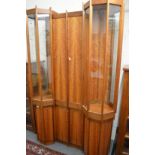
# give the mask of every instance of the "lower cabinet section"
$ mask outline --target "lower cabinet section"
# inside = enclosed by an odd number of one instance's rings
[[[70,144],[74,145],[78,147],[83,148],[83,138],[84,134],[83,133],[83,129],[84,119],[83,114],[81,110],[78,110],[70,109],[70,131],[69,129],[70,133]]]
[[[69,142],[68,127],[68,109],[65,107],[57,106],[53,108],[55,109],[54,113],[54,132],[55,140],[56,140],[60,141],[64,143],[68,143]]]
[[[71,145],[73,145],[84,150],[85,155],[108,155],[108,154],[110,143],[111,132],[113,119],[103,120],[94,120],[90,118],[89,118],[84,114],[82,110],[75,109],[59,106],[48,106],[46,107],[36,107],[36,121],[37,133],[39,141],[40,141],[45,144],[53,143],[54,141],[58,141]]]
[[[37,133],[39,141],[40,141],[45,144],[53,143],[54,142],[53,131],[53,108],[52,106],[42,107],[43,108],[39,107],[36,106],[36,123]]]
[[[86,155],[108,155],[109,148],[110,144],[110,140],[111,134],[112,124],[113,120],[107,120],[102,122],[102,123],[99,121],[93,120],[86,118],[85,118],[84,135],[84,151]]]

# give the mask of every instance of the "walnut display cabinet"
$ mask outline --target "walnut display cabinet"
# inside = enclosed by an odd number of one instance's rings
[[[78,147],[84,151],[86,155],[107,155],[109,147],[111,134],[112,124],[115,114],[117,106],[117,101],[119,82],[121,58],[121,54],[123,30],[123,0],[91,0],[83,4],[83,11],[58,13],[50,9],[44,9],[36,8],[27,10],[27,75],[30,111],[33,128],[36,132],[39,140],[45,144],[57,141]]]
[[[120,72],[121,54],[122,41],[123,29],[123,0],[91,0],[83,4],[83,59],[84,81],[83,104],[83,110],[85,119],[84,132],[84,150],[85,154],[90,155],[107,155],[108,153],[110,141],[112,125],[117,105],[117,101],[119,81]]]
[[[33,122],[33,126],[34,130],[36,130],[38,137],[39,140],[43,143],[49,143],[53,142],[54,138],[53,137],[53,107],[54,103],[53,96],[53,84],[52,77],[53,75],[51,51],[51,27],[51,21],[52,12],[49,8],[49,10],[40,9],[36,7],[35,9],[28,10],[27,13],[27,53],[28,65],[29,85],[30,97],[31,113]]]

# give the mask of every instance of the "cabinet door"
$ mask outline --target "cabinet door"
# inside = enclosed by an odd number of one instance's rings
[[[36,117],[35,115],[36,121],[36,125],[37,135],[39,140],[44,143],[44,137],[43,124],[42,114],[41,110],[39,106],[36,106],[35,111],[35,113]]]
[[[42,142],[46,144],[51,143],[54,141],[53,134],[53,107],[49,106],[50,107],[43,107],[42,109],[39,107],[36,108],[36,121],[37,131],[38,139]]]
[[[43,110],[44,126],[44,131],[45,141],[46,143],[50,143],[54,141],[53,134],[53,107],[49,106],[50,107],[44,107]]]
[[[84,119],[83,114],[81,110],[75,110],[71,109],[70,112],[70,143],[79,147],[83,147],[83,123]]]
[[[68,20],[68,30],[67,28],[68,36],[68,60],[69,82],[69,87],[68,89],[69,93],[69,98],[70,116],[70,124],[69,129],[70,133],[70,143],[79,147],[82,147],[83,143],[83,116],[80,110],[74,110],[76,109],[80,109],[82,104],[82,16],[76,16],[72,17],[68,17],[67,22]]]
[[[53,44],[53,49],[54,73],[55,93],[56,105],[63,105],[67,106],[67,90],[68,92],[67,83],[67,75],[68,77],[67,70],[67,59],[66,42],[66,22],[65,18],[56,18],[58,19],[53,19],[53,37],[52,42],[53,40],[52,46]]]
[[[54,123],[54,135],[56,136],[56,140],[66,143],[68,143],[68,109],[66,107],[62,107],[56,106],[58,107],[55,107]]]
[[[73,17],[68,17],[68,58],[69,64],[68,62],[69,76],[69,105],[72,105],[73,107],[73,104],[81,105],[82,103],[82,66],[82,16]]]

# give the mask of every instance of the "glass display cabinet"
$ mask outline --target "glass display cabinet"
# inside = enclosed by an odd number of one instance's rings
[[[84,83],[83,110],[85,114],[85,127],[84,148],[85,154],[90,155],[98,154],[99,155],[104,155],[108,154],[108,149],[110,142],[112,124],[114,117],[117,105],[117,100],[119,81],[120,72],[121,56],[122,36],[123,32],[123,0],[91,0],[83,4],[83,41],[84,75]]]
[[[30,97],[33,120],[36,124],[36,126],[34,125],[36,127],[36,131],[38,135],[38,139],[44,143],[48,143],[52,141],[53,141],[53,130],[52,121],[51,122],[48,120],[52,120],[52,111],[53,111],[52,106],[54,105],[53,94],[52,69],[51,44],[51,31],[52,13],[51,9],[48,10],[42,9],[37,8],[33,9],[27,10],[27,44],[28,50],[27,48],[28,56],[28,67],[30,86]]]
[[[65,143],[77,146],[83,149],[86,155],[108,155],[112,125],[117,106],[121,59],[122,42],[123,32],[123,23],[124,9],[123,0],[90,0],[83,4],[83,11],[73,12],[58,13],[50,9],[44,9],[36,8],[28,10],[27,11],[27,73],[28,93],[30,109],[33,127],[37,133],[38,139],[45,144],[54,142],[56,140]]]

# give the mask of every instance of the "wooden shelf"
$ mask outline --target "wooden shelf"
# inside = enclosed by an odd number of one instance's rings
[[[102,104],[90,104],[89,111],[89,112],[99,114],[101,115]],[[114,112],[113,108],[108,104],[105,104],[103,108],[104,108],[103,113],[104,114],[106,114]],[[85,109],[87,110],[86,106]]]
[[[104,104],[104,105],[103,109],[104,107],[103,113],[101,113],[102,105],[100,104],[90,104],[89,110],[88,112],[88,107],[86,106],[82,106],[83,109],[85,114],[86,114],[86,116],[90,118],[95,120],[99,120],[99,121],[103,119],[104,120],[110,119],[114,117],[114,111],[110,104]]]

